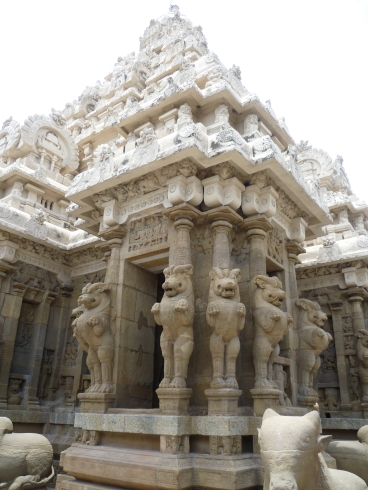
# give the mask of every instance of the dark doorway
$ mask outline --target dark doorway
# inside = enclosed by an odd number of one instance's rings
[[[164,361],[161,350],[160,343],[160,337],[163,329],[161,325],[156,324],[155,329],[154,363],[153,386],[152,408],[159,408],[159,400],[156,393],[156,389],[157,389],[164,376]],[[157,275],[158,284],[157,291],[157,302],[161,302],[162,297],[164,292],[162,286],[165,280],[165,277],[163,273]]]

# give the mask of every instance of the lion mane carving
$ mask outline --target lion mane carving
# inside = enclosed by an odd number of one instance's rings
[[[212,357],[213,367],[213,378],[210,385],[212,389],[218,389],[225,388],[238,389],[238,384],[236,378],[236,361],[240,348],[240,343],[238,335],[239,331],[244,328],[246,310],[244,305],[240,301],[239,285],[240,275],[240,269],[235,269],[231,270],[213,267],[209,274],[211,279],[206,317],[207,323],[213,330],[210,340],[210,349]],[[226,375],[224,372],[224,367],[226,367]]]
[[[271,277],[258,275],[253,278],[257,288],[254,294],[254,302],[253,313],[255,325],[255,337],[252,350],[255,370],[255,389],[278,389],[277,385],[273,380],[273,365],[280,351],[279,343],[288,332],[289,324],[293,322],[292,318],[289,314],[284,312],[279,308],[286,296],[282,288],[282,284],[277,277]]]
[[[363,393],[362,400],[363,403],[368,403],[368,331],[361,329],[356,331],[355,335],[357,338],[357,349],[358,367],[358,371]]]
[[[321,364],[320,354],[325,350],[333,339],[331,335],[322,328],[327,318],[326,314],[322,310],[318,303],[305,299],[300,299],[296,301],[296,305],[299,309],[298,320],[299,349],[297,357],[297,361],[299,368],[299,386],[298,391],[301,396],[312,396],[319,397],[313,388],[314,382],[314,378]]]
[[[95,284],[88,284],[83,288],[81,296],[78,299],[78,307],[72,313],[77,316],[73,323],[74,330],[73,334],[87,354],[87,365],[91,373],[91,385],[86,392],[113,393],[112,372],[112,364],[114,353],[114,339],[110,327],[110,299],[106,291],[110,290],[110,285],[103,283],[97,283]]]
[[[42,435],[31,433],[12,434],[13,426],[11,420],[5,417],[0,417],[0,489],[3,490],[39,489],[44,488],[49,484],[54,477],[54,470],[52,465],[53,459],[53,450],[49,441]]]
[[[186,388],[186,380],[189,360],[194,347],[193,336],[194,304],[194,295],[191,277],[193,273],[193,266],[189,264],[168,267],[164,270],[165,280],[163,285],[164,295],[160,303],[155,303],[151,310],[154,316],[156,323],[163,326],[163,331],[161,335],[160,342],[162,352],[164,359],[164,378],[160,384],[160,388]]]

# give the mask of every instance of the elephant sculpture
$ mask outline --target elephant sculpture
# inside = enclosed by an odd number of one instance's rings
[[[5,417],[0,417],[0,490],[18,490],[25,489],[30,490],[43,488],[47,486],[54,477],[54,470],[52,465],[53,457],[53,450],[49,441],[42,435],[30,433],[13,434],[13,425],[11,420]]]

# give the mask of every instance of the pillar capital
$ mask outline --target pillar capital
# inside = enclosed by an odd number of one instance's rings
[[[105,240],[109,242],[114,241],[113,243],[117,243],[116,240],[120,240],[120,244],[122,243],[122,239],[126,234],[127,230],[125,225],[115,225],[99,232],[98,235],[99,236]]]
[[[194,223],[202,213],[197,209],[189,204],[185,203],[186,204],[180,204],[164,211],[162,214],[167,217],[171,220],[176,222],[177,221],[184,219]]]
[[[267,237],[267,232],[272,230],[274,227],[270,220],[265,215],[261,215],[254,216],[244,219],[241,225],[240,224],[240,229],[245,230],[247,239],[251,238],[253,235],[257,235],[263,237],[263,238]]]

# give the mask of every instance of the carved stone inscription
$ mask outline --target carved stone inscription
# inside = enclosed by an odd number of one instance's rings
[[[131,222],[131,230],[129,240],[129,252],[138,250],[166,243],[168,239],[168,231],[167,218],[160,216],[150,216]]]

